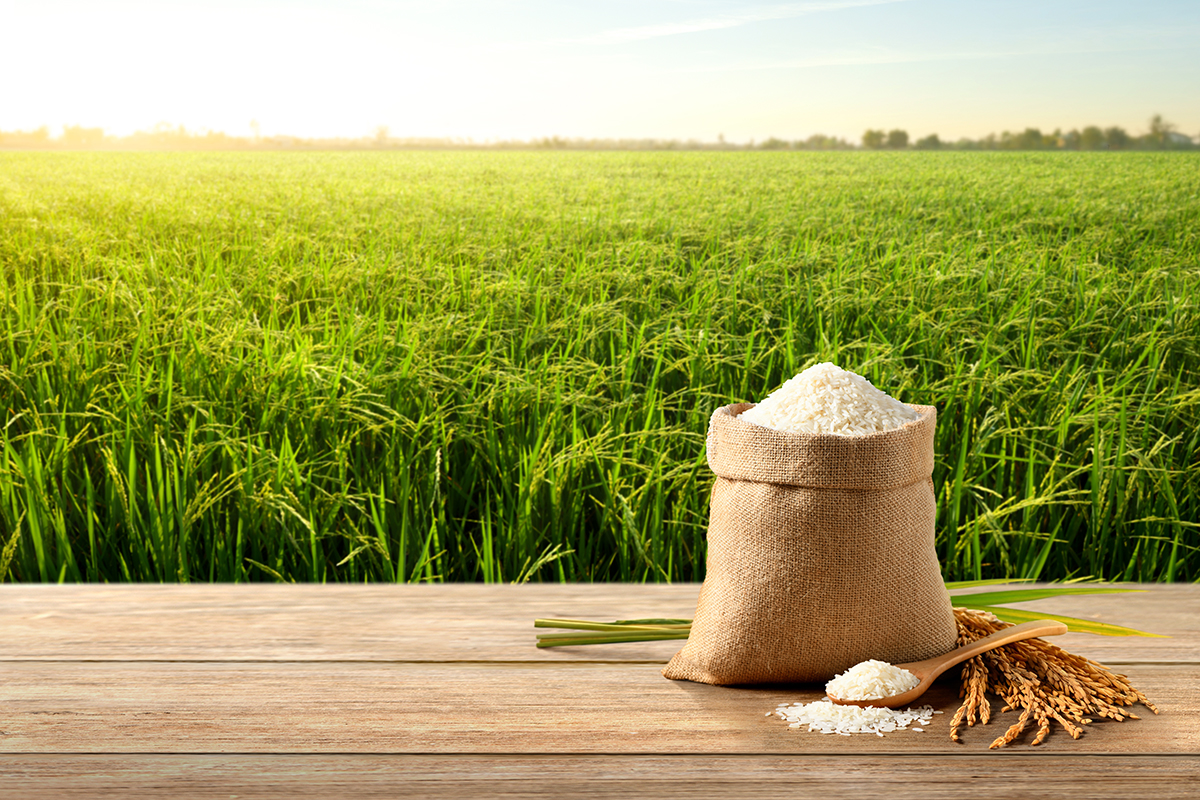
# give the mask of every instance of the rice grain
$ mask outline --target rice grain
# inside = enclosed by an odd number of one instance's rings
[[[873,386],[866,378],[827,362],[821,362],[801,372],[786,382],[755,406],[740,415],[742,419],[756,425],[785,431],[857,436],[896,429],[919,418],[916,411]]]

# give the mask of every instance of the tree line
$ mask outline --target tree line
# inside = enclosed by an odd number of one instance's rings
[[[560,150],[1014,150],[1200,150],[1200,142],[1179,132],[1176,126],[1155,113],[1146,132],[1135,136],[1117,125],[1103,128],[1094,125],[1063,132],[1060,128],[1046,134],[1037,128],[991,134],[979,139],[961,138],[953,142],[941,140],[935,132],[912,142],[904,129],[867,129],[858,144],[839,137],[815,134],[805,139],[787,140],[772,136],[760,142],[732,143],[719,134],[716,142],[670,139],[615,139],[544,137],[527,140],[492,140],[478,142],[468,138],[394,137],[382,125],[370,135],[357,138],[305,138],[293,136],[241,137],[213,131],[193,131],[161,122],[152,129],[121,137],[109,135],[102,128],[66,125],[59,137],[52,137],[48,126],[29,131],[0,131],[0,149],[135,150],[284,150],[288,149],[343,150],[467,149]]]
[[[1103,128],[1093,125],[1064,132],[1059,128],[1047,134],[1036,128],[1027,128],[1021,132],[1005,131],[998,135],[994,133],[977,140],[963,138],[953,142],[942,141],[935,132],[910,144],[908,133],[900,128],[888,131],[869,129],[862,136],[861,144],[864,149],[973,150],[1146,150],[1197,149],[1198,145],[1193,138],[1179,132],[1174,124],[1164,120],[1161,114],[1155,114],[1150,119],[1147,132],[1135,136],[1118,126]]]
[[[594,138],[551,136],[522,140],[515,139],[478,141],[461,137],[394,137],[382,126],[370,135],[356,138],[308,138],[286,135],[243,137],[212,131],[190,131],[183,127],[162,123],[149,130],[122,136],[108,135],[102,128],[67,125],[56,138],[46,126],[27,131],[0,131],[0,149],[123,150],[389,150],[425,149],[558,150],[775,150],[793,149],[814,150],[857,150],[855,143],[837,137],[815,134],[803,140],[789,141],[772,137],[761,142],[731,143],[720,136],[714,141],[644,138]]]

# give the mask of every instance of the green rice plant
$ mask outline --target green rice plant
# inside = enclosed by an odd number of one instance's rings
[[[1006,582],[1000,579],[946,583],[947,589],[971,609],[985,611],[1006,622],[1014,624],[1043,619],[1051,619],[1065,624],[1069,631],[1115,636],[1136,636],[1162,638],[1158,635],[1097,621],[1009,607],[1003,604],[1031,601],[1067,595],[1124,593],[1142,590],[1113,586],[1081,585],[1054,585],[1031,589],[1018,589],[964,594],[962,590],[980,586]],[[536,647],[541,648],[686,639],[690,636],[692,619],[653,619],[619,620],[609,623],[570,619],[544,618],[533,621],[536,628],[569,629],[571,633],[538,634]]]
[[[938,550],[947,579],[1200,580],[1200,172],[1193,154],[825,153],[463,153],[0,153],[0,579],[19,581],[677,581],[703,578],[710,473],[703,458],[708,415],[722,404],[759,398],[807,365],[831,359],[906,401],[937,406]]]

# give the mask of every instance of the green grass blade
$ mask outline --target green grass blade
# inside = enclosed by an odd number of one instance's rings
[[[1069,631],[1111,636],[1133,636],[1159,638],[1170,638],[1162,635],[1141,631],[1135,629],[1088,620],[1036,611],[1032,611],[995,606],[979,606],[972,604],[966,607],[982,611],[990,612],[1000,619],[1014,624],[1041,619],[1050,619],[1067,624]]]
[[[1033,580],[1031,579],[1016,579],[1003,578],[997,579],[946,582],[945,585],[948,590],[953,591],[959,589],[996,585],[1001,585]]]
[[[654,623],[640,623],[623,622],[605,623],[580,620],[547,618],[535,620],[534,626],[538,628],[562,628],[576,630],[582,630],[615,632],[635,630],[640,631],[672,631],[686,628],[690,629],[691,621],[678,621],[664,624]]]
[[[545,634],[538,637],[537,647],[541,648],[571,646],[657,641],[670,640],[682,640],[688,638],[688,631],[662,631],[658,632],[644,631],[638,632],[605,634],[599,633],[589,636],[574,634]]]
[[[1077,595],[1131,593],[1147,591],[1142,589],[1089,586],[1077,587],[1055,586],[1034,589],[999,591],[951,595],[954,600],[962,600],[974,603],[981,602],[989,606],[1003,604],[1025,602],[1060,596]]]

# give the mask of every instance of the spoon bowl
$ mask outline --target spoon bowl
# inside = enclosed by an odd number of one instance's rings
[[[916,687],[900,694],[882,698],[859,700],[840,699],[829,694],[829,698],[834,704],[868,707],[896,708],[909,705],[927,691],[935,679],[948,669],[970,658],[1003,645],[1032,638],[1063,634],[1069,630],[1065,624],[1052,620],[1043,619],[1022,623],[997,632],[939,656],[921,661],[894,665],[913,673],[920,681]]]

